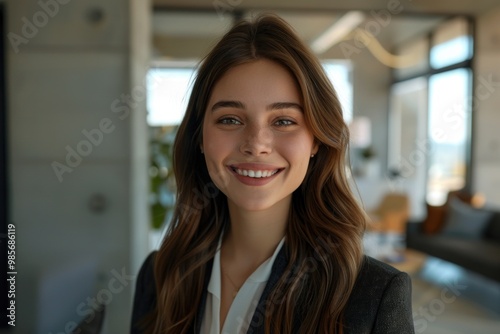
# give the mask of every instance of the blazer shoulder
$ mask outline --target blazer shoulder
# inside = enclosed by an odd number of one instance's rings
[[[394,283],[400,282],[398,286],[402,284],[410,286],[411,282],[410,278],[408,274],[400,271],[393,267],[387,264],[368,256],[365,256],[358,275],[351,298],[353,302],[361,300],[378,300],[388,288],[393,288]]]
[[[414,333],[411,306],[411,280],[408,274],[400,271],[387,264],[367,256],[365,257],[346,308],[345,315],[345,319],[347,327],[347,333]],[[383,328],[382,332],[377,328]]]
[[[406,273],[402,272],[395,268],[385,263],[373,258],[368,256],[364,256],[364,259],[358,276],[358,280],[362,280],[378,278],[378,280],[391,280],[395,276],[399,275],[408,276]]]
[[[133,304],[131,327],[131,333],[142,333],[139,329],[139,324],[142,319],[153,310],[156,304],[156,291],[154,273],[154,261],[157,251],[153,251],[148,256],[143,263],[137,276]]]

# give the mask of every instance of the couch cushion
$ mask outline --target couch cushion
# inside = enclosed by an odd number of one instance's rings
[[[443,227],[445,221],[447,209],[447,205],[437,206],[433,206],[429,204],[426,204],[427,208],[427,214],[426,218],[423,222],[422,227],[422,231],[426,234],[435,234],[441,231]]]
[[[407,240],[407,247],[421,251],[429,255],[451,262],[500,282],[500,253],[500,245],[494,241],[475,239],[467,239],[455,237],[450,237],[442,235],[433,235],[431,236],[420,233],[418,234],[412,234]]]
[[[424,221],[422,227],[422,231],[426,234],[435,234],[441,232],[445,224],[449,204],[452,199],[457,199],[464,203],[471,204],[473,196],[467,191],[460,189],[462,190],[451,191],[448,193],[446,201],[443,205],[439,206],[433,206],[427,203],[426,202],[427,214],[426,218]]]
[[[474,208],[456,198],[451,198],[448,204],[448,212],[446,217],[444,229],[441,233],[443,235],[453,236],[473,239],[477,239],[481,238],[486,227],[494,212],[487,210],[483,210]]]

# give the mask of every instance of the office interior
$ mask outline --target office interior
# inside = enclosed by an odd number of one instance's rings
[[[332,83],[341,97],[351,136],[348,173],[355,193],[370,218],[365,241],[366,252],[410,273],[413,283],[414,320],[417,333],[500,333],[500,281],[432,254],[406,247],[407,225],[426,221],[429,206],[445,206],[449,192],[464,191],[471,195],[471,208],[499,213],[500,209],[500,4],[497,0],[353,0],[271,0],[39,0],[0,0],[3,43],[1,55],[0,182],[2,252],[7,252],[9,234],[15,234],[15,327],[2,323],[0,333],[69,333],[82,323],[91,326],[90,317],[99,321],[92,333],[125,333],[129,331],[135,277],[145,257],[161,243],[175,199],[169,150],[188,95],[189,84],[201,59],[236,20],[271,11],[286,19],[331,72]],[[385,210],[396,202],[383,202],[395,194],[404,199],[401,207],[385,221]],[[11,284],[2,285],[2,305],[11,305],[7,295]],[[484,258],[500,258],[500,253],[486,253]],[[10,312],[4,306],[1,313],[6,318]],[[183,79],[168,81],[181,72]]]

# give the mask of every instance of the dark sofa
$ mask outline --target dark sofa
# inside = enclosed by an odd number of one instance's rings
[[[493,213],[478,235],[473,237],[456,235],[445,233],[441,230],[433,233],[426,233],[423,222],[410,222],[407,224],[406,243],[407,247],[450,262],[494,280],[500,282],[500,211],[488,210]]]

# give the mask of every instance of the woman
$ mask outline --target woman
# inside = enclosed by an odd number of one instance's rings
[[[198,71],[185,116],[180,126],[174,146],[174,166],[178,190],[177,205],[169,231],[159,250],[150,255],[141,268],[137,281],[132,322],[132,333],[413,333],[410,279],[407,275],[364,255],[361,248],[366,217],[350,191],[345,172],[348,132],[337,97],[319,62],[284,21],[273,15],[263,15],[251,22],[241,21],[230,30],[206,57]]]

